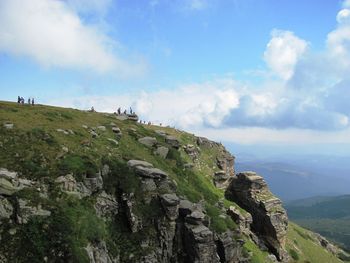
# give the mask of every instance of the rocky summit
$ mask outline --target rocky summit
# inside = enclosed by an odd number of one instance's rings
[[[235,158],[222,144],[175,129],[138,123],[135,115],[122,118],[118,115],[37,105],[33,107],[4,102],[0,103],[0,262],[41,262],[144,263],[189,263],[308,262],[323,263],[342,262],[346,253],[321,236],[304,229],[290,222],[280,200],[272,194],[262,176],[252,172],[235,172]]]

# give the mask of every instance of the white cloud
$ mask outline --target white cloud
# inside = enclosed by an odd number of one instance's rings
[[[348,9],[342,9],[342,10],[338,12],[337,17],[337,22],[341,24],[345,23],[349,23],[350,21],[350,10]]]
[[[124,76],[141,73],[145,68],[143,63],[132,65],[115,55],[115,48],[119,45],[96,27],[84,24],[80,18],[66,2],[53,0],[2,0],[0,3],[0,52],[8,53],[16,56],[24,56],[32,59],[45,67],[58,67],[76,69],[87,69],[102,73],[109,72]],[[90,0],[90,3],[97,2]],[[82,1],[75,1],[77,4]]]
[[[343,5],[344,8],[350,8],[350,0],[344,0]]]
[[[293,76],[294,70],[295,65],[306,50],[308,45],[306,41],[295,36],[293,32],[287,31],[277,30],[273,30],[271,34],[272,37],[267,46],[266,50],[264,54],[264,58],[267,64],[275,74],[284,79],[287,80]]]

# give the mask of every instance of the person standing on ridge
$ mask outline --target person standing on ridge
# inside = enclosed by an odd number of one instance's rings
[[[29,96],[28,101],[28,105],[32,104],[31,103],[31,100]]]
[[[32,102],[31,100],[32,103],[32,106],[34,106],[34,98],[32,98]]]

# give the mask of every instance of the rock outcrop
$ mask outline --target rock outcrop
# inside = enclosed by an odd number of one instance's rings
[[[235,202],[250,213],[253,219],[252,225],[252,229],[265,244],[268,249],[281,261],[288,261],[288,255],[284,247],[286,238],[288,222],[287,214],[283,208],[281,201],[270,192],[266,183],[262,177],[253,172],[244,172],[238,174],[232,180],[225,193],[227,198]]]

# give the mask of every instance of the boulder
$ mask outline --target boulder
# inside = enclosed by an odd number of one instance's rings
[[[101,125],[102,126],[99,126],[96,128],[102,131],[106,131],[106,127]]]
[[[96,214],[104,220],[111,221],[112,221],[114,216],[117,215],[118,211],[118,203],[115,197],[106,193],[107,192],[103,191],[96,197],[96,202],[94,206],[96,211]]]
[[[165,138],[165,142],[171,146],[176,149],[179,149],[180,148],[180,144],[179,140],[175,137],[170,135],[167,135]]]
[[[164,210],[168,219],[174,221],[178,217],[178,213],[179,203],[180,199],[178,198],[176,194],[164,194],[160,196],[161,203]]]
[[[288,220],[286,212],[282,206],[282,202],[270,192],[266,183],[262,177],[253,172],[243,172],[232,178],[230,184],[226,190],[225,194],[226,198],[237,203],[241,207],[250,213],[253,219],[252,228],[254,231],[265,244],[268,249],[272,253],[281,261],[288,261],[288,254],[285,249],[285,244],[287,232]]]
[[[135,167],[144,167],[149,168],[153,167],[153,165],[145,161],[139,160],[129,160],[127,163],[128,167],[134,168]]]
[[[19,188],[14,185],[11,181],[2,177],[0,177],[0,195],[10,196],[19,190],[20,190]]]
[[[93,193],[98,191],[102,189],[103,187],[103,181],[101,172],[97,172],[99,173],[85,175],[83,179],[83,182],[86,187]]]
[[[242,242],[238,241],[233,238],[232,238],[235,234],[230,231],[226,231],[222,233],[217,235],[216,245],[217,247],[217,251],[220,258],[220,262],[230,263],[237,262],[250,262],[249,260],[245,261],[242,254],[242,248],[244,244],[244,242]]]
[[[169,151],[169,148],[168,148],[164,146],[159,146],[158,148],[157,146],[157,150],[153,153],[157,155],[158,155],[164,159],[166,159],[167,156]]]
[[[166,137],[167,135],[167,133],[165,131],[161,130],[157,130],[154,132],[163,137]]]
[[[140,176],[145,178],[160,179],[164,179],[169,176],[168,175],[167,173],[157,168],[149,168],[140,166],[136,166],[135,169],[136,174]]]
[[[140,142],[140,143],[149,147],[152,147],[156,145],[157,143],[157,141],[155,137],[144,137],[139,139],[138,138],[138,142]]]
[[[186,216],[191,214],[194,210],[195,208],[193,203],[186,199],[181,199],[179,205],[179,212],[182,217],[186,217]]]
[[[185,228],[184,239],[186,257],[185,262],[204,263],[219,263],[219,257],[216,250],[216,245],[214,240],[214,236],[213,232],[209,230],[206,226],[202,225],[195,225],[185,224]]]
[[[185,219],[188,224],[194,225],[198,225],[202,224],[205,218],[205,214],[202,211],[196,210],[191,213],[192,214],[187,215]]]

